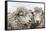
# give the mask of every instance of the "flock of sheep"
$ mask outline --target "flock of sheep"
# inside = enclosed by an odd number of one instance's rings
[[[25,29],[31,29],[40,28],[44,28],[45,27],[45,23],[44,18],[45,20],[44,16],[44,13],[42,9],[43,8],[36,7],[35,6],[34,11],[26,9],[28,8],[23,7],[19,7],[12,13],[8,14],[8,18],[7,27],[8,30],[12,30]]]

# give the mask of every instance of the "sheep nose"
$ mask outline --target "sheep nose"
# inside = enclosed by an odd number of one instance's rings
[[[36,23],[39,24],[39,20],[37,20]]]
[[[24,24],[24,26],[27,26],[27,24]]]

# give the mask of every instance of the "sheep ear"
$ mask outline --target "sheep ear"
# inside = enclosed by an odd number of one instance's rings
[[[42,10],[42,15],[44,15],[44,12]]]

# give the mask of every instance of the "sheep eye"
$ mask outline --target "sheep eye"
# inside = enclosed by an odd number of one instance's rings
[[[16,15],[19,16],[19,13]]]
[[[30,19],[29,22],[31,22]]]

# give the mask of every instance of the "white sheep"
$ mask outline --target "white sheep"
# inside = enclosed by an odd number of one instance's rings
[[[12,14],[8,16],[8,28],[10,26],[11,29],[23,29],[30,28],[32,22],[31,17],[32,19],[32,14],[30,14],[29,10],[28,10],[24,7],[19,7],[16,9],[17,10],[12,13],[10,13]]]
[[[34,10],[35,10],[33,14],[34,14],[34,20],[36,25],[37,23],[36,28],[42,28],[44,25],[44,15],[43,17],[44,13],[42,9],[43,8],[35,7]]]

